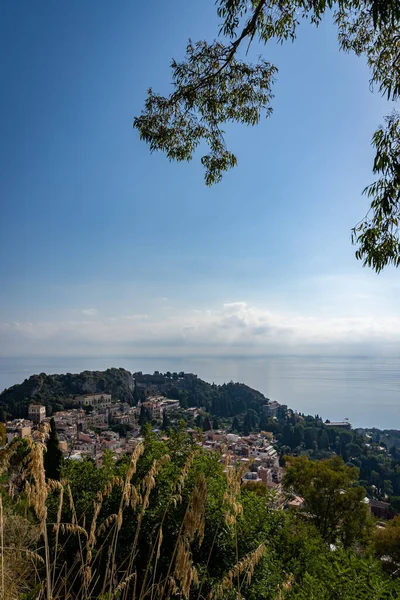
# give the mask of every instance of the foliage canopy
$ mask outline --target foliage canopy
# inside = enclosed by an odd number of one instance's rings
[[[354,544],[355,540],[361,542],[363,538],[368,537],[370,524],[368,517],[368,509],[363,500],[365,496],[365,491],[363,487],[356,485],[358,470],[354,467],[346,465],[340,457],[319,461],[311,461],[306,457],[287,457],[289,466],[285,474],[285,486],[292,489],[304,499],[304,512],[313,522],[326,542],[334,544],[339,540],[345,548]]]
[[[340,50],[365,56],[371,71],[370,84],[389,100],[397,100],[400,89],[400,32],[398,24],[400,16],[400,0],[251,0],[217,0],[217,13],[221,20],[218,39],[210,43],[203,41],[188,43],[184,60],[171,62],[173,91],[168,97],[155,93],[150,89],[141,115],[135,118],[133,124],[152,151],[162,150],[170,160],[190,161],[200,143],[205,142],[210,150],[200,158],[205,170],[205,181],[208,186],[220,182],[224,172],[237,164],[236,155],[226,147],[223,128],[228,122],[236,122],[253,126],[272,113],[273,86],[278,67],[261,57],[254,63],[249,61],[245,52],[254,40],[264,44],[272,40],[282,43],[295,40],[298,26],[303,19],[317,26],[328,11],[332,12],[338,35]],[[373,171],[379,178],[364,191],[371,200],[370,212],[353,228],[353,242],[358,245],[356,257],[378,272],[387,264],[400,265],[400,244],[398,234],[400,175],[399,152],[399,116],[395,113],[386,118],[386,125],[378,129],[372,140],[376,153]]]

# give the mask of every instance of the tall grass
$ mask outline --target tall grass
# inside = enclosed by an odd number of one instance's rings
[[[263,544],[245,556],[239,556],[236,532],[236,521],[242,510],[239,497],[241,472],[226,465],[226,489],[224,504],[226,522],[236,540],[236,562],[221,579],[205,586],[193,560],[193,544],[198,551],[203,542],[206,524],[207,485],[205,475],[199,472],[184,507],[183,495],[197,450],[189,453],[180,472],[172,483],[162,516],[154,524],[151,534],[151,544],[144,570],[139,541],[151,496],[157,489],[157,477],[160,471],[171,459],[168,455],[154,460],[146,474],[132,483],[144,446],[140,444],[136,447],[124,478],[114,476],[97,494],[90,513],[78,516],[69,482],[46,480],[43,460],[47,432],[43,431],[28,442],[29,447],[24,462],[19,491],[29,508],[26,517],[20,517],[19,526],[23,522],[26,528],[25,534],[18,540],[8,541],[17,524],[10,511],[6,514],[0,497],[1,595],[3,600],[12,600],[24,593],[26,598],[38,600],[111,600],[115,598],[123,600],[167,600],[174,598],[212,599],[234,597],[240,600],[242,586],[250,583],[255,568],[266,550]],[[170,511],[181,505],[183,515],[175,535],[173,548],[168,548],[169,563],[160,568],[160,563],[164,550],[164,526]],[[104,517],[104,504],[114,494],[119,494],[120,498],[117,511]],[[125,522],[133,517],[135,525],[126,549],[126,531],[122,543],[120,537]],[[49,523],[48,503],[57,501],[56,520]],[[64,552],[72,545],[77,548],[73,561],[65,561]],[[7,470],[13,449],[3,453],[3,470]],[[207,565],[212,561],[213,543],[207,557]],[[62,521],[65,514],[71,515],[68,522]],[[119,551],[124,543],[124,553]]]

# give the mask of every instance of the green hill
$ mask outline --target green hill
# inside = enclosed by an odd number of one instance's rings
[[[0,405],[7,414],[13,417],[26,417],[28,405],[33,402],[45,404],[48,416],[56,411],[73,406],[75,396],[85,393],[96,393],[100,392],[111,393],[114,399],[135,404],[138,399],[150,394],[160,393],[170,398],[178,399],[183,407],[198,406],[215,415],[223,417],[232,417],[251,409],[260,414],[262,405],[268,401],[263,394],[241,383],[232,382],[221,385],[211,384],[199,379],[196,375],[183,373],[165,374],[157,372],[152,375],[137,373],[132,374],[123,368],[111,368],[104,371],[85,371],[79,374],[62,374],[48,375],[44,373],[33,375],[20,384],[13,386],[0,393]],[[135,380],[138,388],[135,393]]]
[[[102,392],[111,393],[115,399],[132,402],[134,395],[134,378],[130,372],[121,368],[111,368],[104,371],[84,371],[78,374],[60,374],[48,375],[44,373],[33,375],[27,379],[21,384],[15,385],[3,391],[0,395],[0,402],[5,412],[14,417],[25,417],[27,413],[27,406],[34,401],[46,405],[47,415],[72,405],[74,396],[86,393],[95,393]]]

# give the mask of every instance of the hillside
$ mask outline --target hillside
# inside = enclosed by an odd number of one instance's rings
[[[199,379],[196,375],[182,373],[164,374],[156,372],[152,375],[137,373],[132,374],[124,369],[111,368],[104,371],[85,371],[79,374],[66,374],[48,375],[44,373],[33,375],[20,384],[12,386],[0,394],[0,405],[7,414],[14,417],[25,417],[27,413],[27,406],[34,401],[46,405],[47,415],[72,405],[74,396],[84,393],[110,392],[114,399],[133,403],[149,394],[162,393],[168,397],[180,400],[182,407],[198,406],[217,416],[231,417],[252,409],[260,413],[261,407],[267,400],[263,394],[243,384],[230,382],[222,385],[211,384]],[[135,380],[138,387],[135,392]]]
[[[224,417],[230,417],[238,415],[250,409],[261,412],[261,406],[267,402],[267,398],[260,392],[244,384],[231,382],[221,385],[211,384],[199,378],[195,374],[182,372],[178,373],[168,373],[163,374],[156,371],[153,375],[138,373],[134,373],[137,388],[145,393],[160,392],[172,399],[178,399],[183,407],[201,407],[213,415]]]
[[[60,374],[48,375],[44,373],[33,375],[27,379],[21,384],[15,385],[3,391],[0,395],[0,404],[5,412],[15,417],[26,417],[28,403],[37,402],[46,405],[47,415],[70,405],[74,396],[85,393],[108,392],[116,399],[132,402],[134,395],[134,379],[130,372],[121,368],[111,368],[104,371],[84,371],[78,374]]]

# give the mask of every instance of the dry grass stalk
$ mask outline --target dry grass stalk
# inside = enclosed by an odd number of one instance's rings
[[[74,524],[76,520],[75,517],[75,507],[72,493],[70,485],[68,484],[66,489],[67,489],[68,496],[69,502],[69,507],[71,511],[72,517],[72,524]]]
[[[0,455],[0,475],[8,471],[10,465],[10,461],[13,455],[17,452],[18,448],[23,444],[23,438],[17,438],[7,445],[5,449],[1,450]]]
[[[49,481],[48,484],[48,489],[59,489],[60,492],[58,509],[57,514],[57,519],[55,527],[56,528],[55,547],[55,553],[53,563],[53,573],[52,588],[54,588],[54,583],[56,575],[57,554],[59,538],[60,525],[62,516],[62,512],[64,495],[64,488],[58,481],[59,487],[54,485],[52,481],[49,487]]]
[[[159,528],[155,544],[153,544],[150,556],[147,564],[145,573],[142,584],[139,600],[144,596],[146,587],[149,570],[152,563],[155,551],[156,549],[155,563],[153,567],[153,581],[151,589],[151,600],[153,600],[154,592],[156,588],[155,581],[157,566],[157,564],[161,554],[161,548],[163,540],[163,527],[166,516],[171,505],[173,505],[176,509],[177,504],[182,502],[182,493],[195,456],[199,453],[197,449],[189,454],[174,486],[171,494],[165,508]]]
[[[184,532],[190,542],[193,541],[194,537],[198,535],[200,546],[204,538],[205,516],[205,506],[207,494],[207,488],[204,474],[201,473],[198,477],[197,482],[192,494],[188,509],[184,518]]]
[[[119,507],[115,520],[115,524],[112,542],[109,548],[107,563],[102,592],[104,595],[107,585],[108,579],[110,583],[110,594],[115,572],[115,563],[118,535],[122,525],[123,519],[123,513],[124,507],[130,505],[136,509],[136,504],[141,498],[137,489],[131,484],[131,480],[137,469],[137,463],[144,451],[144,444],[138,444],[133,452],[129,467],[122,485],[119,477],[114,479],[115,484],[121,486],[123,490]],[[105,494],[110,495],[113,486],[106,486]]]
[[[278,586],[278,593],[277,600],[282,600],[285,598],[286,592],[290,592],[292,588],[295,581],[294,575],[293,574],[289,574],[286,579],[282,584]]]
[[[143,515],[148,508],[150,495],[156,484],[156,477],[161,467],[165,465],[170,459],[170,455],[164,455],[160,460],[154,460],[152,466],[149,471],[144,478],[141,486],[144,493],[141,509],[140,515],[144,516]]]
[[[249,465],[243,465],[239,468],[231,464],[229,455],[227,455],[225,461],[225,474],[227,483],[227,487],[224,496],[224,502],[226,507],[225,518],[227,524],[232,526],[236,524],[237,517],[243,513],[243,507],[239,500],[241,489],[241,484],[243,475]]]
[[[267,549],[264,544],[260,544],[255,550],[247,555],[231,569],[223,579],[222,583],[216,586],[211,598],[219,599],[223,599],[227,590],[233,590],[235,579],[238,584],[240,582],[240,578],[243,574],[242,583],[246,580],[247,585],[250,585],[255,568],[261,559]],[[240,584],[238,588],[240,591]]]
[[[76,524],[68,523],[61,523],[60,526],[60,530],[62,534],[81,534],[86,538],[88,538],[88,534],[86,530],[83,527]]]
[[[96,535],[97,519],[100,512],[102,506],[102,502],[94,502],[94,511],[92,519],[90,531],[88,541],[88,545],[93,548],[96,542]]]
[[[5,588],[4,569],[4,527],[3,506],[2,497],[0,494],[0,533],[1,555],[1,585],[2,599],[5,595],[4,592]]]
[[[43,429],[36,431],[32,439],[26,438],[30,448],[26,470],[26,476],[30,479],[29,496],[29,500],[39,520],[41,533],[43,537],[45,549],[46,583],[46,590],[47,600],[52,600],[51,579],[50,551],[47,532],[47,508],[46,503],[48,496],[48,488],[46,484],[43,455],[46,449],[45,442],[49,429],[48,424],[44,425]]]
[[[156,556],[156,561],[158,561],[160,557],[161,553],[161,548],[163,540],[163,535],[162,526],[161,524],[158,533],[157,549]]]
[[[63,485],[60,481],[49,479],[47,481],[47,487],[48,493],[51,493],[57,490],[59,490],[63,489]]]
[[[170,459],[170,455],[164,455],[161,459],[153,461],[153,463],[149,471],[143,480],[141,486],[144,493],[142,497],[142,502],[137,521],[135,535],[130,555],[126,576],[129,576],[133,571],[133,566],[136,556],[136,552],[141,526],[144,516],[149,504],[150,495],[156,484],[156,477],[159,471]],[[123,600],[126,600],[128,591],[128,587],[124,588]],[[115,549],[114,554],[115,556]]]
[[[45,528],[47,513],[46,502],[48,495],[48,488],[46,484],[43,457],[45,447],[42,441],[37,442],[27,439],[30,446],[30,450],[28,458],[27,465],[25,472],[25,476],[27,480],[27,488],[29,501],[35,512],[43,528]]]
[[[128,584],[132,579],[137,578],[137,574],[136,571],[135,571],[121,581],[116,587],[113,593],[112,597],[113,597],[117,596],[119,592],[125,589]],[[132,597],[135,598],[135,596]]]
[[[39,533],[37,528],[24,518],[10,513],[4,508],[1,495],[0,497],[0,532],[1,554],[1,573],[0,592],[2,600],[14,600],[23,594],[29,592],[33,585],[33,575],[36,570],[36,565],[44,561],[35,551],[29,549],[34,547],[38,538]]]
[[[182,595],[188,599],[192,584],[198,585],[198,578],[197,571],[193,565],[192,560],[191,544],[197,536],[200,546],[204,538],[205,516],[205,507],[207,492],[206,483],[204,475],[200,474],[198,478],[187,509],[184,517],[182,527],[177,539],[174,575],[174,580],[179,582]],[[173,556],[171,561],[175,558]]]
[[[186,481],[191,467],[193,463],[195,457],[199,454],[199,450],[195,450],[190,453],[186,459],[184,466],[181,471],[177,482],[176,489],[176,494],[181,496]]]
[[[104,533],[117,519],[117,514],[113,513],[114,514],[109,515],[105,520],[99,527],[97,530],[98,535],[100,535]]]
[[[140,499],[140,495],[131,483],[131,479],[136,471],[138,461],[144,450],[144,444],[138,444],[132,455],[128,470],[124,479],[117,476],[112,478],[103,491],[98,493],[97,496],[99,503],[105,498],[109,496],[115,487],[121,488],[122,492],[118,513],[111,516],[103,522],[99,529],[99,533],[103,533],[111,524],[115,524],[112,541],[109,548],[107,565],[104,580],[102,594],[105,592],[108,576],[111,582],[115,568],[115,554],[117,546],[118,533],[122,526],[123,518],[123,508],[131,503],[132,509]]]
[[[197,450],[189,455],[174,485],[163,514],[142,581],[140,595],[136,597],[137,574],[134,568],[140,532],[143,520],[150,503],[150,496],[156,485],[157,475],[162,467],[171,459],[168,455],[154,462],[139,486],[132,485],[131,480],[136,470],[138,461],[144,450],[143,445],[138,445],[133,455],[125,478],[113,477],[104,489],[97,494],[89,532],[78,523],[71,487],[65,482],[45,481],[43,458],[45,432],[41,432],[36,441],[31,440],[29,457],[25,471],[25,491],[39,521],[45,549],[46,584],[37,598],[41,600],[45,591],[48,600],[91,598],[97,586],[103,584],[102,596],[107,592],[110,599],[121,593],[123,600],[130,598],[141,600],[147,595],[160,599],[167,600],[173,595],[189,598],[192,586],[199,584],[198,572],[193,564],[192,545],[194,541],[199,544],[203,543],[205,524],[205,507],[207,495],[206,480],[202,473],[198,477],[183,518],[169,565],[167,575],[163,574],[156,584],[157,563],[160,559],[163,541],[163,524],[169,509],[182,501],[183,490]],[[213,592],[213,598],[223,598],[223,592],[233,588],[234,582],[238,581],[238,594],[240,598],[240,578],[250,583],[255,568],[266,548],[261,546],[252,553],[243,558],[226,576],[220,587]],[[124,511],[129,508],[137,513],[136,530],[129,557],[125,560],[128,564],[121,579],[116,568],[118,533],[123,523]],[[227,476],[227,490],[224,497],[227,521],[236,526],[236,520],[243,510],[240,501],[241,470],[230,468],[226,470]],[[65,575],[60,569],[56,572],[56,561],[59,532],[66,535],[78,535],[80,554],[69,568],[65,565]],[[53,579],[49,578],[50,560],[46,520],[47,516],[46,501],[49,494],[55,492],[60,494],[57,515],[57,521],[54,525],[56,540],[53,568]],[[114,488],[121,490],[120,505],[117,514],[111,514],[98,528],[97,523],[104,499],[109,496]],[[102,573],[94,571],[94,566],[107,544],[109,553],[106,569]],[[62,510],[65,493],[68,497],[72,516],[71,523],[61,523]],[[82,576],[82,589],[72,593],[73,586]],[[147,576],[150,568],[153,580],[146,590]],[[32,552],[29,560],[39,563],[40,557]],[[106,538],[102,543],[97,539],[108,530]],[[81,536],[85,538],[86,544],[82,549]],[[3,558],[6,547],[1,542]],[[29,555],[28,550],[25,554],[25,562]],[[121,574],[122,565],[117,565]],[[54,581],[58,572],[58,581]]]

